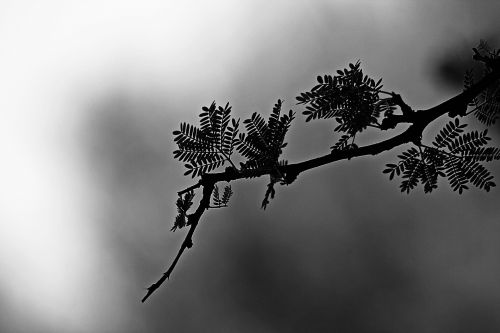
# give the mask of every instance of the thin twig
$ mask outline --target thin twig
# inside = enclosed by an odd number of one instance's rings
[[[472,110],[468,111],[465,115],[468,115],[480,108],[481,106],[487,103],[487,101],[484,101],[478,105],[475,106]]]
[[[187,248],[191,248],[193,244],[192,239],[194,232],[203,213],[210,205],[210,201],[211,195],[215,185],[215,183],[211,182],[205,182],[203,185],[203,196],[196,211],[193,214],[189,215],[189,222],[190,228],[175,258],[167,270],[158,281],[154,283],[149,287],[147,289],[147,293],[141,301],[144,302],[169,278],[177,263],[180,258],[184,252]]]
[[[378,93],[384,94],[388,95],[392,97],[394,93],[389,92],[382,90],[377,90]]]
[[[192,191],[197,188],[199,188],[202,184],[201,179],[199,182],[189,187],[178,192],[179,197],[180,196],[188,192]]]

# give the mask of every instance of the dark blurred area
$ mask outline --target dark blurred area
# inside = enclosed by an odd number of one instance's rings
[[[472,58],[473,53],[471,45],[477,48],[481,41],[486,42],[489,47],[493,50],[499,49],[500,41],[497,34],[490,31],[476,37],[474,41],[472,38],[465,38],[461,42],[458,40],[448,45],[434,55],[435,59],[430,61],[435,64],[432,67],[434,79],[439,84],[453,92],[459,91],[464,88],[464,78],[466,71],[471,71],[475,81],[479,80],[485,73],[485,66],[483,63],[476,61]],[[500,124],[497,122],[490,127],[500,134]],[[494,30],[500,30],[500,24]]]
[[[474,39],[468,38],[461,41],[455,40],[448,45],[444,46],[442,51],[434,55],[435,59],[431,60],[435,65],[433,67],[435,78],[439,83],[449,87],[450,90],[455,91],[463,89],[464,75],[467,70],[472,70],[476,75],[477,80],[484,72],[484,64],[472,59],[473,52],[471,48],[479,46],[480,39],[486,41],[492,49],[498,49],[499,40],[497,35],[491,32],[479,35]]]

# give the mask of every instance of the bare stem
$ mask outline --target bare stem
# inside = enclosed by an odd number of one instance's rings
[[[193,244],[192,238],[195,230],[204,211],[209,207],[211,195],[215,185],[213,182],[203,182],[203,196],[196,211],[193,214],[189,215],[188,224],[191,226],[175,258],[167,270],[158,281],[154,283],[149,287],[147,289],[147,294],[143,297],[142,302],[145,302],[170,276],[180,258],[184,252],[187,248],[191,248]]]
[[[192,191],[197,188],[199,188],[202,184],[201,179],[199,182],[189,187],[178,192],[179,197],[180,196],[188,192]]]
[[[394,93],[389,92],[382,90],[378,90],[379,93],[388,95],[392,97]]]

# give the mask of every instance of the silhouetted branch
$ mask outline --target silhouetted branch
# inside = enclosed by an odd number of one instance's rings
[[[193,244],[192,238],[195,230],[204,211],[209,208],[211,195],[215,185],[215,183],[205,181],[203,184],[203,196],[196,211],[193,214],[189,215],[188,222],[190,228],[175,258],[167,270],[158,281],[154,283],[149,287],[147,289],[147,293],[142,300],[143,303],[169,278],[177,263],[183,253],[187,248],[191,248]]]
[[[393,92],[392,95],[392,102],[399,106],[404,116],[408,116],[414,112],[411,108],[410,106],[405,103],[400,95]]]
[[[185,189],[178,192],[178,194],[179,196],[191,191],[193,191],[195,189],[199,188],[202,184],[201,179],[199,182]]]
[[[340,160],[369,155],[376,155],[407,143],[413,143],[420,147],[423,131],[436,119],[446,114],[451,117],[460,116],[465,116],[467,108],[469,102],[490,85],[497,81],[500,77],[500,67],[497,60],[485,59],[475,50],[475,58],[482,61],[488,61],[493,70],[476,83],[461,93],[432,108],[425,110],[415,111],[403,101],[400,95],[394,93],[380,92],[392,95],[392,102],[402,109],[402,115],[387,114],[379,127],[385,130],[394,128],[398,125],[404,123],[411,124],[406,130],[395,136],[374,144],[342,150],[333,149],[329,154],[294,164],[265,166],[257,168],[245,168],[238,170],[234,167],[229,167],[223,172],[202,174],[198,183],[179,192],[180,195],[202,187],[203,196],[196,211],[188,217],[189,230],[175,258],[170,266],[160,279],[149,287],[146,296],[142,299],[142,303],[169,278],[179,259],[185,250],[193,245],[192,238],[195,230],[204,211],[210,207],[210,198],[215,185],[219,182],[230,182],[238,179],[253,178],[268,175],[279,174],[284,183],[289,184],[293,182],[300,173],[315,168]],[[266,124],[261,122],[256,125],[267,130]],[[323,79],[319,76],[319,82],[323,84]],[[252,118],[252,121],[257,121],[257,118]]]

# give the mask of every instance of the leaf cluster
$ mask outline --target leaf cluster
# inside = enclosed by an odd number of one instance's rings
[[[172,226],[171,231],[175,231],[178,227],[180,229],[187,225],[187,217],[188,217],[187,213],[193,203],[194,193],[192,190],[183,195],[179,196],[176,202],[176,205],[178,213],[175,219],[173,227]]]
[[[246,163],[241,163],[242,168],[247,169],[254,169],[266,167],[274,167],[278,165],[278,159],[282,152],[282,150],[287,144],[284,140],[287,132],[294,118],[294,114],[290,109],[289,113],[281,113],[282,101],[278,100],[273,109],[267,121],[259,114],[253,112],[252,116],[244,121],[244,123],[248,134],[240,133],[236,141],[237,149],[239,153],[247,159]]]
[[[350,63],[348,68],[342,70],[338,70],[336,76],[326,75],[317,77],[318,84],[314,86],[311,90],[302,93],[296,97],[298,104],[302,104],[306,105],[306,110],[302,112],[306,117],[306,122],[315,119],[323,119],[334,118],[338,124],[334,131],[343,132],[352,136],[359,132],[363,131],[369,125],[376,124],[381,111],[386,111],[387,107],[380,103],[378,95],[382,87],[381,80],[376,81],[363,74],[359,61],[354,64]]]
[[[216,208],[227,207],[228,204],[230,199],[233,194],[233,192],[230,185],[226,186],[225,186],[221,197],[218,186],[215,186],[214,189],[212,198],[213,200],[213,204],[212,208]]]
[[[174,151],[174,157],[182,162],[188,162],[184,165],[187,169],[185,175],[191,175],[195,177],[211,171],[223,165],[226,161],[230,161],[230,157],[233,152],[238,132],[239,121],[231,118],[231,107],[227,103],[225,107],[217,106],[214,101],[210,107],[203,107],[200,116],[200,128],[187,123],[181,123],[180,130],[173,131],[174,137],[174,142],[178,145],[178,149]]]
[[[401,191],[408,193],[420,183],[424,185],[424,193],[432,192],[437,186],[439,177],[447,178],[453,190],[461,193],[469,188],[469,184],[488,191],[495,186],[492,174],[480,163],[500,159],[500,148],[484,147],[490,139],[487,135],[487,129],[482,132],[474,131],[464,133],[465,124],[460,124],[459,120],[455,118],[455,122],[451,121],[436,135],[431,147],[425,146],[412,147],[398,156],[400,162],[387,164],[383,173],[389,174],[389,179],[393,179],[395,175],[400,176],[402,180],[400,187]]]

